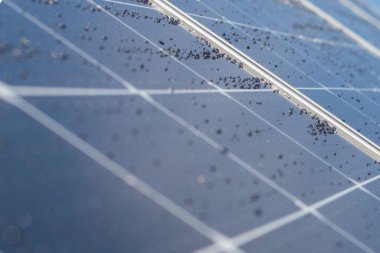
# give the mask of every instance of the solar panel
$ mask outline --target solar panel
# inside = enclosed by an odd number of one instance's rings
[[[2,172],[0,191],[4,203],[0,209],[1,251],[9,252],[185,252],[198,250],[202,252],[302,252],[307,251],[374,252],[380,249],[375,236],[380,227],[375,220],[378,202],[378,164],[364,152],[340,136],[334,126],[311,112],[295,105],[269,81],[259,75],[246,72],[243,64],[199,35],[194,33],[184,20],[167,16],[147,1],[56,1],[22,1],[6,0],[0,7],[0,26],[7,31],[0,35],[0,60],[3,67],[0,73],[1,122],[0,129],[0,161]],[[377,102],[378,60],[354,41],[296,1],[227,1],[170,1],[182,10],[269,70],[366,135],[370,140],[378,143]],[[354,219],[361,221],[352,225]]]

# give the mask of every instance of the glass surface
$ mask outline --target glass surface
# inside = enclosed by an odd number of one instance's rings
[[[111,2],[96,0],[106,11],[86,1],[61,1],[11,1],[27,13],[20,15],[5,3],[0,6],[0,28],[7,31],[0,34],[0,80],[7,83],[27,101],[123,168],[168,198],[176,208],[184,211],[202,224],[229,237],[237,236],[299,210],[293,202],[299,201],[309,206],[379,174],[379,165],[343,139],[326,123],[298,108],[276,92],[261,77],[248,75],[237,63],[182,27],[179,21],[165,16],[143,1]],[[117,252],[188,252],[209,246],[211,241],[131,187],[127,186],[90,159],[16,108],[0,102],[0,191],[3,201],[0,210],[0,251]],[[283,1],[243,1],[171,1],[198,20],[356,128],[378,143],[378,93],[348,89],[373,88],[378,82],[379,62],[317,17],[293,2]],[[325,243],[322,251],[358,252],[356,246],[313,217],[307,215],[240,248],[249,252],[258,247],[264,251],[306,251],[308,245],[320,246],[316,238]],[[333,207],[333,203],[323,209],[323,213],[366,243],[366,239],[358,234],[361,230],[348,227],[326,210]],[[335,202],[356,199],[352,193]],[[221,15],[235,22],[221,21]],[[317,89],[322,84],[332,89]],[[355,219],[351,216],[343,216],[342,220]],[[253,13],[249,17],[241,9]],[[82,93],[78,95],[75,88],[80,88]],[[378,244],[370,242],[377,250]]]

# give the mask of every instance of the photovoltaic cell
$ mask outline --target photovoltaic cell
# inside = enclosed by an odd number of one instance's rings
[[[0,35],[0,63],[3,67],[0,73],[1,80],[5,81],[12,85],[29,86],[36,86],[87,87],[98,88],[106,86],[110,88],[121,88],[122,86],[92,65],[85,62],[82,58],[60,43],[43,31],[34,27],[29,24],[25,26],[26,22],[3,4],[0,9],[0,24],[3,31]]]

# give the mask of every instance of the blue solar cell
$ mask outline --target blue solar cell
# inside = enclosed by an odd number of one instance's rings
[[[99,88],[103,87],[118,88],[122,86],[92,65],[83,60],[82,58],[42,30],[38,29],[28,21],[17,14],[5,5],[2,5],[0,9],[0,28],[7,31],[0,34],[0,63],[2,67],[0,74],[1,80],[5,81],[12,85],[25,86],[39,86],[86,87]]]
[[[0,162],[1,166],[0,193],[2,203],[0,209],[1,250],[5,252],[150,252],[166,252],[191,251],[207,245],[209,241],[163,209],[115,177],[75,148],[17,109],[1,102],[0,107],[1,122],[0,126],[1,146]]]

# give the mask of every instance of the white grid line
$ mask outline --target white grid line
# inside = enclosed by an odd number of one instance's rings
[[[147,94],[143,93],[140,93],[140,96],[153,105],[159,108],[162,112],[166,114],[178,123],[180,124],[184,124],[185,127],[198,137],[202,138],[205,141],[212,146],[216,143],[213,140],[203,134],[183,120],[158,103],[151,97]],[[281,187],[277,185],[269,179],[264,176],[260,173],[256,171],[257,175],[256,175],[267,181],[263,181],[269,184],[276,189],[282,194],[285,194],[286,197],[294,198],[295,203],[300,206],[305,208],[309,208]],[[242,163],[242,165],[248,166],[251,170],[255,171],[254,169],[239,158],[231,153],[227,153],[228,157],[236,162]],[[368,252],[373,252],[366,245],[362,245],[357,242],[357,245],[361,247],[364,250]],[[315,210],[310,210],[308,209],[310,213],[318,214],[319,216],[324,218],[326,223],[327,220]],[[133,91],[140,92],[136,88],[132,86],[126,81],[124,81],[132,87]],[[22,15],[26,15],[24,11],[18,13]],[[111,13],[107,13],[112,17],[113,17]],[[93,3],[91,0],[87,1]],[[218,148],[215,145],[214,148]],[[336,231],[337,229],[336,225],[335,227]],[[13,7],[15,5],[12,3]],[[104,9],[102,10],[107,12]],[[33,20],[28,19],[31,21]],[[347,239],[347,234],[346,237]]]
[[[138,95],[138,93],[124,89],[116,88],[95,88],[79,87],[33,86],[26,86],[12,85],[8,87],[18,95],[24,97],[53,97],[76,96],[121,96]],[[216,89],[177,89],[169,88],[163,89],[138,89],[141,91],[150,95],[170,95],[193,94],[204,94],[221,93]],[[330,90],[339,91],[343,92],[357,90],[357,88],[337,87],[329,87],[325,88],[321,87],[296,87],[297,90],[323,91]],[[221,89],[226,93],[260,93],[275,92],[272,89]],[[380,89],[374,88],[358,88],[361,92],[380,93]]]

